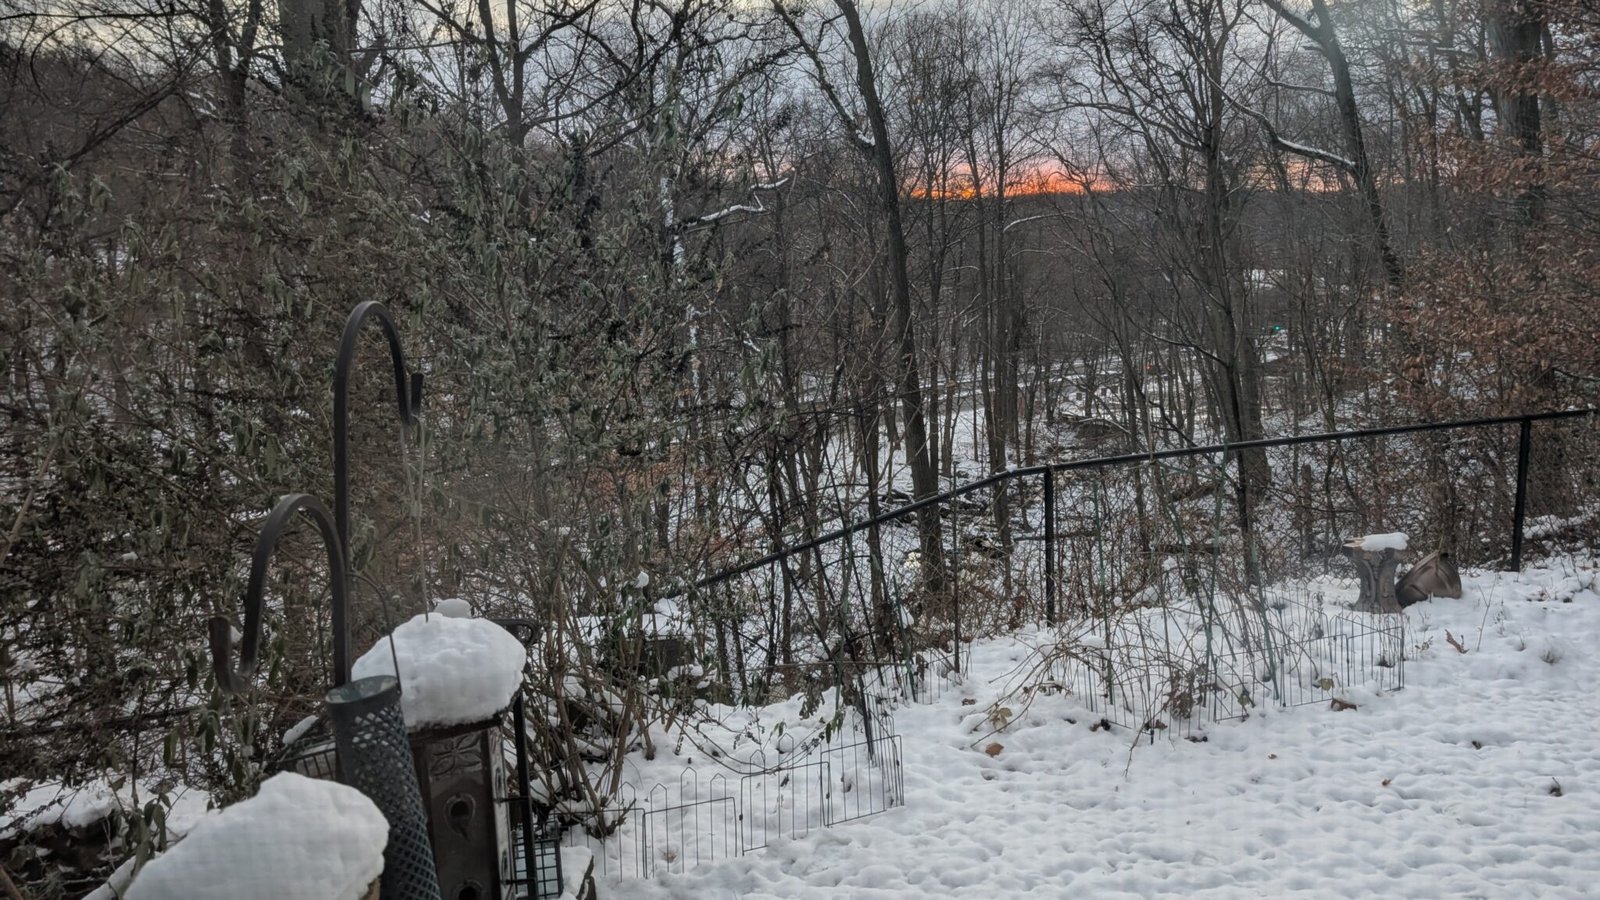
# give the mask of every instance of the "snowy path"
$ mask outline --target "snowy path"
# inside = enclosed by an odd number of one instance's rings
[[[1121,897],[1584,897],[1600,891],[1600,803],[1600,699],[1600,603],[1593,566],[1569,564],[1524,575],[1469,578],[1464,600],[1426,603],[1409,611],[1407,688],[1392,696],[1357,690],[1345,695],[1360,708],[1338,713],[1321,704],[1211,726],[1204,744],[1161,738],[1130,753],[1128,732],[1092,733],[1067,697],[1044,697],[1006,732],[981,740],[964,726],[995,697],[1021,646],[1011,641],[975,647],[972,681],[933,705],[905,708],[896,717],[905,741],[907,807],[680,875],[604,888],[639,898],[795,898],[966,896]],[[981,750],[992,739],[1005,747],[992,759]],[[1447,643],[1446,629],[1468,649],[1462,654]]]

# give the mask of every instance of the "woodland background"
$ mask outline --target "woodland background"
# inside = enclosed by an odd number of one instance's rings
[[[1600,10],[1595,0],[986,0],[967,3],[738,3],[727,0],[53,0],[0,8],[0,773],[74,784],[97,776],[150,787],[118,838],[156,846],[168,791],[192,784],[225,799],[250,789],[256,759],[299,717],[326,674],[319,571],[286,563],[263,705],[233,712],[210,689],[203,620],[234,615],[256,526],[276,497],[293,489],[331,496],[329,387],[339,326],[356,302],[378,298],[396,314],[412,365],[426,374],[423,429],[401,431],[376,335],[365,346],[355,405],[357,648],[438,596],[468,596],[489,613],[624,620],[674,585],[965,479],[1039,461],[1353,427],[1590,405],[1600,393]],[[613,761],[672,708],[631,687],[607,743],[562,750]],[[7,865],[44,893],[74,891],[71,871],[40,869],[14,840]],[[920,518],[924,589],[941,590],[940,518]],[[954,451],[961,410],[977,410],[977,463]],[[1240,477],[1268,480],[1263,457]]]

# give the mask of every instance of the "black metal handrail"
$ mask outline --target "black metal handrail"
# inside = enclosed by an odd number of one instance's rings
[[[823,534],[694,581],[689,590],[706,589],[748,572],[779,562],[869,528],[897,520],[919,511],[1004,482],[1026,477],[1045,476],[1047,498],[1053,499],[1055,473],[1138,463],[1306,444],[1344,441],[1425,432],[1515,424],[1521,425],[1517,481],[1518,491],[1514,512],[1513,567],[1520,570],[1522,544],[1520,532],[1525,508],[1529,434],[1533,422],[1579,418],[1598,414],[1599,408],[1582,409],[1371,428],[1123,454],[1008,469],[857,522],[850,523]],[[1047,539],[1053,537],[1053,516],[1046,516]]]

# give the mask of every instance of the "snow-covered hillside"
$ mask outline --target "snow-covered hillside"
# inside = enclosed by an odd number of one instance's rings
[[[1212,724],[1191,740],[1163,735],[1135,746],[1131,732],[1099,729],[1070,695],[1044,696],[996,735],[984,715],[1029,649],[1028,638],[1008,638],[975,646],[968,680],[933,704],[903,707],[895,716],[904,741],[906,807],[653,881],[629,881],[622,890],[637,898],[1056,897],[1591,897],[1600,872],[1593,842],[1600,829],[1600,740],[1595,736],[1600,678],[1600,570],[1593,559],[1565,559],[1520,575],[1469,574],[1464,600],[1435,600],[1407,610],[1407,687],[1394,694],[1356,687],[1340,694],[1353,708],[1314,706],[1260,711],[1245,721]]]

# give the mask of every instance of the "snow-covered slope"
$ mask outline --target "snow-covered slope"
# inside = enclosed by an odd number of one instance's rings
[[[682,874],[625,885],[629,896],[644,898],[1094,897],[1585,897],[1600,883],[1600,802],[1600,698],[1600,605],[1594,561],[1567,561],[1520,576],[1491,573],[1467,578],[1465,599],[1432,601],[1409,609],[1407,687],[1397,694],[1355,689],[1342,696],[1356,708],[1336,710],[1326,705],[1261,711],[1246,721],[1210,725],[1202,742],[1162,737],[1134,748],[1130,732],[1095,730],[1071,696],[1039,697],[1026,714],[993,736],[982,715],[1028,648],[1016,639],[976,646],[968,682],[933,705],[902,708],[896,718],[904,739],[906,807]]]

